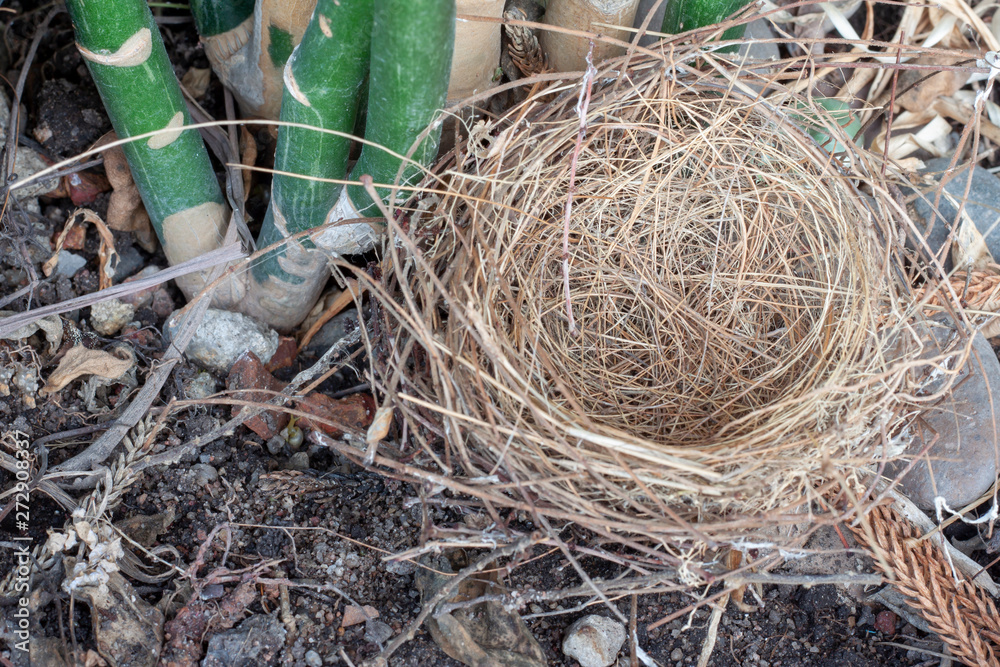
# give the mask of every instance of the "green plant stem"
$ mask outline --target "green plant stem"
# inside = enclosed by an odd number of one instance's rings
[[[375,183],[393,183],[399,171],[402,161],[379,147],[384,147],[398,154],[406,155],[419,135],[425,130],[445,104],[453,50],[455,23],[455,0],[376,0],[372,37],[370,87],[365,138],[378,146],[365,145],[350,178],[356,181],[364,174],[370,175]],[[436,155],[440,134],[440,127],[428,134],[411,157],[413,162],[404,169],[400,183],[405,185],[418,179],[421,172],[420,165],[427,166]],[[378,216],[377,209],[362,185],[353,185],[347,189],[351,204],[359,216]],[[389,190],[379,190],[384,200],[389,197]]]
[[[374,0],[333,1],[320,0],[301,41],[286,66],[280,117],[282,121],[347,133],[353,130],[357,116],[359,95],[368,70]],[[329,275],[326,256],[309,243],[291,242],[269,254],[253,268],[248,313],[284,329],[297,324],[313,304]],[[290,235],[322,225],[335,205],[342,189],[341,185],[276,173],[272,187],[272,198],[258,240],[258,247],[266,247]],[[350,141],[345,137],[282,125],[279,130],[275,159],[275,170],[308,177],[341,179],[347,171]]]
[[[666,6],[661,31],[665,33],[676,34],[716,24],[726,19],[743,7],[747,4],[747,0],[669,0]],[[744,35],[745,25],[739,25],[725,31],[722,36],[723,40],[739,39]]]
[[[350,177],[352,181],[369,174],[378,184],[395,182],[403,162],[385,149],[405,156],[445,104],[454,40],[455,0],[373,0],[371,19],[371,62],[365,138],[367,142]],[[274,204],[262,230],[260,244],[266,246],[292,233],[325,223],[334,223],[315,238],[320,250],[312,251],[304,245],[290,244],[284,253],[274,253],[252,271],[246,312],[281,329],[289,329],[305,317],[329,276],[327,256],[363,253],[373,247],[378,232],[367,223],[335,224],[361,217],[379,217],[379,210],[363,187],[329,188],[322,184],[304,184],[280,175],[275,182]],[[348,47],[338,56],[327,54],[314,59],[309,55],[316,44],[308,34],[317,30],[319,13],[358,11],[355,5],[341,0],[339,7],[331,1],[319,3],[328,9],[316,13],[286,77],[282,116],[287,121],[285,108],[290,97],[297,102],[311,101],[304,109],[288,106],[296,121],[350,132],[364,81],[356,62],[344,63],[352,53],[365,52],[360,46]],[[328,148],[322,164],[311,158],[311,148],[300,156],[293,155],[309,144],[321,141],[316,133],[283,127],[276,160],[279,169],[305,174],[343,177],[346,170],[346,143],[322,140]],[[436,155],[440,129],[427,133],[401,176],[403,184],[413,182]],[[320,119],[318,106],[312,103],[312,89],[322,90],[331,116]],[[334,28],[335,20],[326,25],[329,30],[343,30],[344,38],[367,36],[345,19],[342,28]],[[390,195],[387,189],[379,193],[384,199]]]
[[[150,138],[126,143],[123,148],[134,179],[169,262],[176,264],[218,247],[223,237],[228,213],[205,147],[197,130],[183,129],[191,121],[157,27],[145,0],[68,0],[67,5],[76,33],[77,42],[99,91],[115,131],[121,139],[159,130],[164,131]],[[178,284],[188,297],[204,287],[204,276],[193,274],[178,280]]]
[[[199,35],[204,38],[223,34],[237,27],[253,14],[254,8],[254,0],[190,0],[190,7]]]

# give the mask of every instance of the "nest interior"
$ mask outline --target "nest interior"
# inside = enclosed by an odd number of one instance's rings
[[[839,137],[837,122],[793,96],[761,99],[712,76],[678,72],[662,59],[633,63],[629,77],[616,77],[613,62],[595,85],[573,173],[580,126],[579,81],[541,92],[496,122],[473,132],[466,148],[438,169],[439,193],[424,198],[405,233],[397,227],[392,270],[382,282],[384,331],[394,331],[375,372],[419,450],[415,465],[440,475],[440,482],[502,506],[526,507],[552,517],[648,536],[690,534],[692,526],[721,538],[747,523],[739,517],[797,506],[825,481],[871,463],[878,451],[877,436],[896,429],[906,412],[899,396],[914,389],[907,356],[891,343],[917,317],[900,272],[891,225],[903,212],[890,201],[871,156],[854,149],[831,156],[801,126]]]

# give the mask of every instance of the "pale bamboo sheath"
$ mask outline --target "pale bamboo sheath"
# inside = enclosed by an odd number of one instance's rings
[[[613,30],[594,24],[606,24],[620,26],[632,26],[639,0],[550,0],[543,21],[551,25],[576,30],[593,32],[625,41],[629,41],[630,33],[623,30]],[[543,30],[540,35],[540,42],[548,57],[549,65],[556,71],[581,71],[585,69],[589,43],[588,38]],[[595,40],[593,58],[595,63],[623,53],[623,47]]]
[[[501,24],[497,22],[467,21],[459,19],[456,24],[455,47],[448,91],[448,101],[457,101],[490,87],[500,60],[500,38]],[[458,15],[479,16],[497,19],[501,18],[505,4],[504,0],[458,0],[456,7]]]

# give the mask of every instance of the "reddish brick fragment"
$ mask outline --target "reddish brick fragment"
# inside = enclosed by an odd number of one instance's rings
[[[266,366],[267,370],[272,373],[277,370],[288,367],[292,365],[297,355],[298,349],[295,339],[291,337],[283,336],[279,338],[279,345]]]
[[[286,385],[272,376],[253,352],[247,351],[240,356],[231,368],[227,381],[227,389],[232,390],[259,389],[269,390],[266,392],[236,391],[234,398],[245,401],[266,402],[273,398],[273,392],[281,391]],[[260,437],[266,441],[278,434],[288,424],[289,418],[288,413],[273,411],[266,411],[247,420],[243,423]],[[233,406],[232,413],[234,417],[240,413],[243,406]]]
[[[344,432],[339,427],[319,420],[323,419],[364,432],[371,423],[376,407],[371,395],[362,393],[354,394],[341,399],[333,399],[321,393],[313,392],[299,402],[298,409],[316,417],[316,421],[305,417],[299,422],[302,426],[321,431],[332,437],[340,437]]]

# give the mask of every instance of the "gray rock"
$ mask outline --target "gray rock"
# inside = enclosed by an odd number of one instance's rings
[[[18,181],[22,181],[28,177],[48,167],[48,166],[38,153],[31,149],[20,145],[16,151],[14,169]],[[59,178],[48,178],[15,190],[14,194],[20,200],[31,200],[56,189],[59,184]]]
[[[213,309],[208,309],[202,322],[186,349],[186,356],[210,370],[226,374],[239,356],[249,349],[265,364],[278,348],[279,336],[275,331],[243,314]],[[182,320],[176,310],[167,320],[164,326],[164,336],[169,340],[173,339]]]
[[[597,615],[589,615],[575,621],[568,629],[562,645],[563,654],[580,662],[581,667],[608,667],[614,663],[626,637],[625,627],[619,622]]]
[[[997,453],[1000,446],[1000,364],[990,344],[981,334],[976,334],[969,360],[956,377],[950,395],[921,415],[921,421],[914,425],[915,436],[905,449],[904,457],[914,457],[926,447],[925,438],[938,438],[925,458],[914,465],[913,469],[900,480],[899,490],[923,510],[934,509],[936,496],[943,497],[950,507],[957,509],[975,500],[989,489],[997,477]],[[891,479],[903,473],[908,463],[904,459],[887,465],[886,474]],[[940,340],[943,334],[936,330],[934,335]]]
[[[305,350],[318,356],[326,352],[330,347],[339,342],[348,334],[356,330],[359,325],[358,313],[356,308],[351,308],[338,314],[325,324],[317,333],[310,342]]]
[[[120,282],[131,276],[142,268],[145,263],[145,259],[134,246],[130,246],[119,253],[118,262],[114,269],[114,278],[116,282]]]
[[[309,469],[309,457],[307,452],[297,452],[291,456],[288,462],[288,469],[303,471]]]
[[[969,194],[964,210],[975,223],[978,230],[984,236],[986,245],[995,260],[1000,260],[1000,178],[977,166],[973,171]],[[939,216],[931,214],[936,194],[933,188],[912,203],[915,214],[914,221],[935,254],[943,247],[948,237],[951,225],[957,213],[957,207],[942,195],[938,206]],[[958,200],[964,193],[968,178],[968,165],[964,165],[944,187],[944,191]],[[926,162],[925,174],[940,182],[950,162],[950,158],[938,158]],[[953,266],[949,247],[944,264],[945,271],[950,271]],[[912,240],[907,239],[907,248],[916,249]]]
[[[82,268],[87,264],[87,260],[83,257],[65,250],[60,250],[58,257],[58,262],[56,268],[56,274],[67,277],[72,277]]]
[[[274,615],[253,615],[234,628],[212,634],[206,655],[201,663],[201,667],[226,667],[232,665],[271,665],[285,644],[286,630]]]
[[[203,463],[199,463],[192,466],[191,470],[193,475],[195,484],[201,488],[217,480],[219,476],[218,472],[213,466]]]
[[[98,333],[105,336],[110,336],[116,334],[127,324],[132,321],[136,309],[130,304],[124,303],[118,299],[110,299],[95,304],[91,307],[90,322],[91,327]]]
[[[306,652],[304,658],[306,663],[308,667],[321,667],[323,662],[321,656],[314,650],[310,650]]]
[[[217,383],[215,378],[210,373],[202,371],[196,374],[195,376],[184,383],[184,387],[186,398],[196,400],[206,398],[216,392],[217,388]]]
[[[15,155],[14,173],[18,175],[18,180],[23,180],[48,166],[37,152],[24,146],[18,146]],[[51,178],[14,191],[15,196],[23,203],[27,200],[31,200],[43,194],[50,192],[58,187],[60,181],[56,178]],[[8,125],[10,121],[10,103],[6,93],[0,92],[0,142],[5,141]],[[20,116],[23,120],[25,116],[22,112]],[[37,199],[34,204],[37,206]]]
[[[374,644],[379,645],[385,642],[392,637],[392,630],[390,626],[382,621],[374,620],[366,621],[365,640]]]

